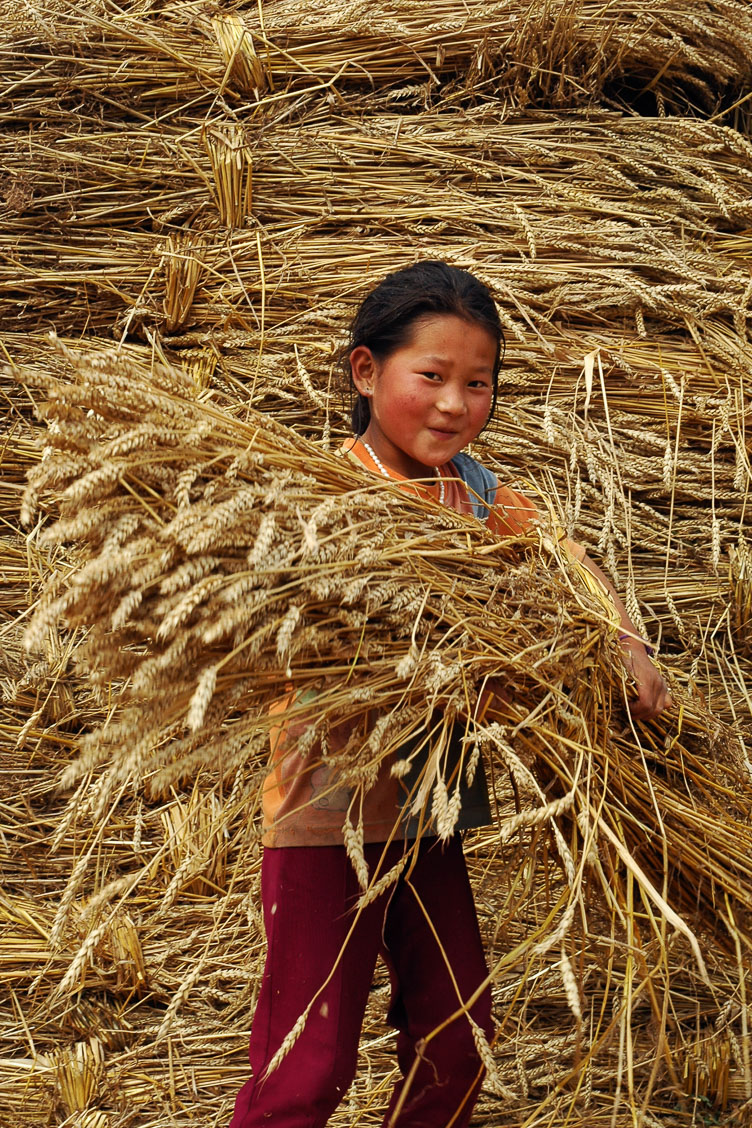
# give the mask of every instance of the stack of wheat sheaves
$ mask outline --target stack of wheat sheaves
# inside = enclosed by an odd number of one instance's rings
[[[290,678],[303,690],[295,710],[308,740],[359,790],[418,733],[440,750],[445,729],[464,719],[468,768],[482,755],[494,785],[496,824],[465,841],[494,983],[496,1034],[477,1124],[663,1127],[751,1123],[752,551],[750,546],[752,242],[752,11],[743,0],[510,0],[422,3],[180,5],[31,2],[7,8],[0,41],[0,285],[3,406],[0,637],[3,889],[0,893],[0,1119],[10,1124],[101,1128],[225,1124],[247,1070],[246,1043],[264,955],[259,903],[259,797],[268,745],[267,708]],[[474,271],[497,295],[507,342],[496,417],[473,452],[538,501],[543,521],[526,536],[496,541],[480,525],[376,481],[336,454],[348,428],[348,394],[339,358],[352,309],[383,273],[421,257],[441,258]],[[631,724],[612,612],[582,570],[557,547],[558,527],[585,544],[610,574],[670,680],[675,707],[654,724]],[[332,1124],[377,1125],[395,1075],[381,968],[365,1020],[358,1076]],[[455,826],[458,794],[435,755],[426,759],[420,794],[443,834]],[[333,752],[326,737],[344,716],[362,737]],[[486,713],[477,706],[490,679],[510,688]],[[347,846],[365,885],[357,823],[347,828]]]

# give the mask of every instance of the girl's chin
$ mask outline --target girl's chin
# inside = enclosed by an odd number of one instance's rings
[[[436,446],[431,452],[413,460],[417,466],[424,467],[426,471],[430,473],[438,467],[450,461],[459,451],[455,443],[450,445]]]

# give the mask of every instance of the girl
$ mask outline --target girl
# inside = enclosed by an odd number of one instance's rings
[[[272,767],[264,793],[265,830],[261,888],[269,951],[249,1044],[253,1078],[240,1090],[230,1128],[317,1128],[326,1124],[354,1076],[359,1035],[377,956],[386,960],[393,988],[389,1020],[398,1030],[399,1077],[383,1122],[393,1128],[459,1128],[468,1123],[484,1075],[477,1044],[491,1034],[490,991],[479,929],[458,834],[442,845],[428,830],[415,844],[416,828],[399,813],[404,784],[385,771],[364,801],[365,854],[371,876],[388,872],[412,846],[411,862],[397,881],[358,912],[353,911],[360,889],[341,837],[350,795],[336,786],[311,754],[296,754],[296,730],[282,724],[272,735]],[[387,276],[365,299],[352,324],[348,367],[357,395],[353,411],[354,437],[343,451],[375,474],[405,482],[460,512],[476,515],[501,534],[520,532],[537,514],[530,500],[498,483],[494,475],[461,451],[479,435],[494,409],[503,338],[497,311],[488,289],[470,274],[440,262],[426,261]],[[666,687],[609,581],[578,545],[568,547],[610,592],[622,621],[622,644],[639,692],[630,709],[635,718],[654,717],[671,703]],[[463,798],[459,830],[486,824],[491,818],[481,775]],[[288,1051],[268,1069],[286,1038]],[[344,742],[352,733],[333,734]]]

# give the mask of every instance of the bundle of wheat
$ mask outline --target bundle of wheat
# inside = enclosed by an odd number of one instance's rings
[[[188,723],[186,752],[193,757],[218,716],[229,716],[233,700],[266,705],[279,693],[281,679],[292,676],[301,690],[320,683],[324,672],[374,683],[355,709],[366,714],[372,707],[377,686],[379,703],[401,699],[409,686],[442,703],[449,684],[456,698],[456,673],[450,666],[467,641],[458,627],[445,634],[455,612],[443,607],[457,571],[471,567],[483,577],[494,554],[511,552],[471,524],[471,532],[482,537],[471,565],[465,538],[439,548],[433,523],[398,534],[393,518],[409,503],[398,490],[385,489],[346,461],[335,461],[255,412],[243,423],[197,401],[175,372],[148,377],[116,354],[77,361],[86,371],[81,383],[65,385],[40,373],[29,377],[44,386],[55,422],[56,455],[43,459],[33,474],[26,504],[34,507],[38,489],[62,488],[62,517],[43,538],[89,546],[89,559],[73,584],[47,592],[29,628],[29,640],[43,641],[48,626],[63,616],[71,626],[96,626],[84,645],[104,683],[126,677],[142,720],[155,705],[160,727]],[[239,740],[243,760],[254,710],[238,707],[241,733],[219,732],[225,768],[232,770],[231,747]],[[423,556],[437,594],[427,602],[413,563]],[[484,657],[479,648],[477,669],[468,667],[468,685],[493,672],[492,650]],[[447,651],[437,668],[432,637],[424,647],[416,644],[432,623]],[[542,617],[554,617],[559,584],[540,603]],[[337,679],[316,702],[349,696]],[[540,684],[555,684],[561,677],[541,659]],[[511,654],[538,649],[530,639],[507,641]],[[173,745],[163,756],[178,774],[185,769]],[[458,528],[453,517],[437,513],[439,527]],[[527,601],[525,576],[518,575],[518,600]],[[387,688],[395,664],[403,670],[397,684]],[[175,658],[184,672],[183,682],[172,667]],[[442,559],[443,569],[431,567],[431,558]],[[372,624],[363,638],[366,614]],[[490,592],[477,599],[480,610]]]

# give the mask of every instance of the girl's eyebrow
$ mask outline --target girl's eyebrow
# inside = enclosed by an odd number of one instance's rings
[[[444,356],[430,354],[420,358],[420,363],[429,365],[432,364],[442,364],[447,363],[447,358]],[[492,366],[480,363],[474,366],[473,371],[484,372],[493,372]]]

